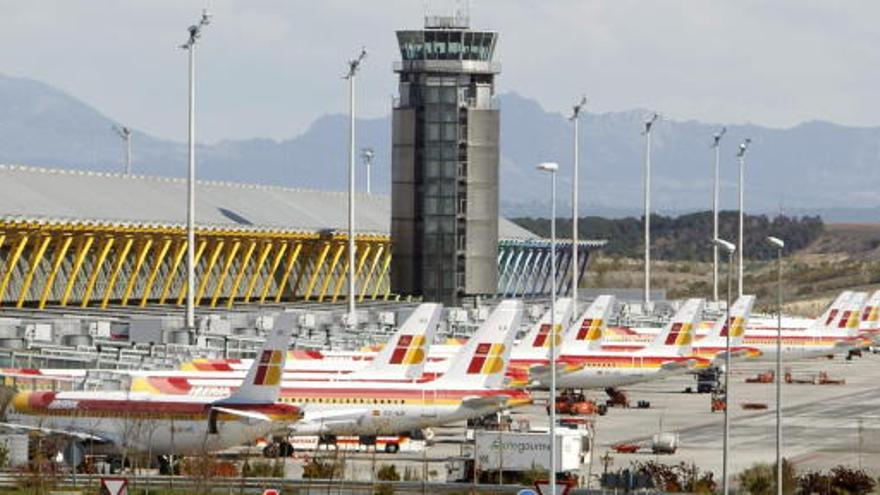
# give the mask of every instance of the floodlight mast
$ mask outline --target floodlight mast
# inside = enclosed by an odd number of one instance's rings
[[[713,185],[713,239],[719,238],[719,210],[720,178],[720,146],[721,140],[726,132],[726,127],[722,127],[720,131],[716,132],[713,137],[713,144],[712,146],[715,150],[714,176]],[[713,300],[718,302],[718,273],[719,259],[718,246],[713,243]]]
[[[731,395],[730,380],[731,352],[730,331],[726,331],[725,334],[724,400],[723,437],[722,456],[723,454],[722,466],[723,488],[723,495],[729,495],[730,491],[729,474],[730,446],[730,413]],[[736,251],[736,246],[728,241],[718,238],[713,238],[713,244],[726,252],[728,256],[726,318],[727,326],[731,327],[731,307],[732,291],[731,286],[733,259],[734,252]]]
[[[198,24],[188,27],[189,39],[180,47],[188,51],[189,92],[188,97],[189,101],[188,148],[187,203],[187,263],[186,314],[185,325],[187,330],[195,331],[194,299],[195,285],[195,217],[195,111],[195,46],[203,28],[211,23],[211,14],[205,9]]]
[[[371,168],[372,164],[375,154],[373,148],[362,148],[361,155],[363,160],[366,168],[366,193],[371,195]]]
[[[745,155],[752,140],[747,137],[739,146],[737,156],[739,159],[739,203],[738,242],[738,295],[740,298],[743,294],[744,252],[743,254],[744,236],[744,181]]]
[[[355,255],[355,131],[355,81],[357,73],[367,55],[366,49],[362,48],[358,57],[348,62],[349,69],[345,77],[349,83],[349,163],[348,196],[348,318],[347,324],[351,329],[357,326],[355,307],[356,282]]]
[[[650,200],[651,151],[651,133],[653,125],[659,118],[658,113],[654,113],[644,121],[645,129],[643,134],[645,135],[645,159],[644,182],[644,210],[645,208],[644,235],[645,252],[644,255],[644,302],[647,306],[650,302]]]
[[[114,125],[113,130],[123,139],[125,146],[125,165],[124,172],[127,176],[131,174],[131,139],[132,131],[126,126],[118,125]]]
[[[573,303],[572,318],[577,318],[579,269],[578,263],[579,237],[578,229],[579,211],[579,120],[581,112],[587,104],[587,100],[586,96],[582,96],[579,102],[573,107],[573,111],[570,120],[574,122],[573,130],[574,134],[573,139],[572,206],[572,252],[571,256],[572,272],[572,299]]]

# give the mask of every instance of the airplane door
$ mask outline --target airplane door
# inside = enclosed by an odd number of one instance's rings
[[[429,418],[434,418],[437,416],[436,403],[436,390],[424,389],[422,391],[422,417]]]

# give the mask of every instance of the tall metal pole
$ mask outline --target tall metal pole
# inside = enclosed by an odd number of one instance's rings
[[[650,301],[650,186],[651,164],[651,132],[653,123],[657,120],[658,116],[655,112],[649,119],[645,121],[645,154],[644,187],[644,246],[645,250],[644,255],[644,303],[647,305]]]
[[[357,72],[366,55],[366,50],[363,48],[358,58],[349,62],[349,71],[346,77],[349,82],[349,155],[348,202],[348,325],[351,329],[357,326],[355,305],[356,287],[355,252],[355,80]]]
[[[739,159],[739,211],[738,234],[738,296],[741,297],[743,293],[744,254],[743,252],[744,234],[744,180],[745,154],[751,139],[747,138],[740,145],[737,155]]]
[[[194,302],[195,282],[195,229],[194,225],[195,221],[195,116],[195,45],[201,33],[201,29],[210,23],[210,15],[207,10],[204,10],[199,24],[188,27],[189,39],[180,47],[188,51],[189,90],[188,95],[189,100],[188,117],[188,161],[187,192],[187,279],[186,302],[186,316],[185,323],[187,330],[195,330]]]
[[[729,495],[730,491],[729,473],[730,443],[730,409],[732,392],[730,386],[731,360],[730,337],[730,328],[728,328],[728,332],[726,332],[725,353],[725,368],[724,379],[725,397],[724,420],[723,459],[723,495]],[[727,301],[726,308],[726,320],[728,327],[730,327],[730,316],[732,285],[733,252],[731,249],[728,253]]]
[[[126,140],[126,172],[125,170],[126,175],[130,175],[132,170],[131,169],[132,154],[131,151],[131,144],[132,138],[131,131],[127,129],[126,137],[125,142]]]
[[[712,243],[728,252],[727,294],[726,315],[726,324],[728,328],[725,338],[725,346],[724,395],[723,444],[722,452],[723,458],[722,466],[723,494],[728,495],[730,490],[729,475],[730,423],[730,408],[732,392],[730,386],[731,361],[730,334],[731,321],[730,316],[731,307],[732,289],[733,257],[736,247],[731,243],[721,239],[715,238]]]
[[[365,166],[366,170],[366,193],[371,195],[371,167],[374,156],[374,150],[371,148],[363,148],[361,151],[361,155],[364,161]]]
[[[714,135],[714,139],[713,146],[715,150],[714,176],[713,183],[713,239],[719,238],[719,204],[720,182],[720,142],[727,129],[722,127],[722,129]],[[719,257],[718,246],[713,244],[713,300],[717,302],[719,297],[718,294],[718,279]]]
[[[782,275],[782,258],[784,246],[784,241],[778,238],[771,236],[766,238],[766,242],[777,249],[777,313],[776,376],[776,486],[776,495],[782,495],[783,491],[782,437],[782,348],[781,344],[782,338],[782,312],[783,308]]]
[[[579,250],[578,240],[579,240],[578,228],[579,214],[579,204],[578,200],[579,186],[579,116],[581,111],[586,103],[586,97],[582,97],[579,103],[574,106],[571,119],[574,123],[573,130],[573,167],[572,190],[572,253],[571,257],[572,271],[572,298],[573,302],[572,319],[577,318],[579,270],[578,260]]]
[[[550,311],[551,316],[550,343],[550,365],[551,369],[550,382],[549,411],[550,420],[549,429],[550,451],[550,474],[549,479],[551,495],[556,495],[556,473],[557,469],[556,454],[556,394],[556,384],[557,340],[558,336],[555,309],[556,296],[557,292],[556,273],[556,173],[558,169],[558,164],[550,162],[539,164],[537,169],[551,173],[551,247],[550,251],[551,257],[550,270],[551,288]]]

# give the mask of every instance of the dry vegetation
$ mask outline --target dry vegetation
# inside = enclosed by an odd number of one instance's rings
[[[788,252],[784,261],[783,290],[786,313],[814,316],[842,289],[870,290],[880,288],[880,224],[835,224],[826,226],[825,232],[806,247],[792,254]],[[666,288],[668,297],[711,297],[712,263],[708,262],[659,260],[652,262],[652,287]],[[643,268],[641,259],[611,256],[600,253],[591,263],[588,275],[588,287],[638,288],[642,286]],[[771,261],[746,261],[744,282],[745,290],[758,296],[758,310],[767,310],[775,304],[776,264]],[[720,271],[720,289],[723,297],[726,278],[726,263],[722,260]]]

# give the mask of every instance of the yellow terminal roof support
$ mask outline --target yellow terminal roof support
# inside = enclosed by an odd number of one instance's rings
[[[274,246],[273,241],[267,241],[262,249],[255,265],[254,266],[245,290],[243,301],[245,303],[249,303],[260,274],[265,263]]]
[[[201,258],[207,246],[208,241],[204,239],[200,239],[199,244],[196,248],[194,259],[195,271],[197,271]],[[185,299],[188,284],[186,275],[184,272],[182,283],[176,299],[176,305],[179,306],[183,305],[184,297]]]
[[[263,304],[267,296],[276,272],[289,246],[288,242],[282,242],[276,254],[263,282],[263,285],[260,296],[259,303]]]
[[[330,264],[322,281],[320,292],[317,299],[320,302],[324,300],[329,284],[335,273],[338,262],[346,247],[345,243],[340,242]],[[316,267],[316,272],[320,272],[320,267]]]
[[[134,265],[129,275],[129,278],[125,287],[121,303],[122,306],[127,306],[131,293],[136,285],[141,269],[153,243],[152,237],[148,237],[143,240],[136,256]]]
[[[5,231],[4,233],[0,233],[0,247],[2,247],[5,241],[6,237]]]
[[[303,248],[307,250],[304,260],[300,264],[296,279],[292,287],[291,293],[293,298],[297,296],[301,281],[308,270],[309,265],[309,261],[313,253],[317,248],[317,243],[313,241]]]
[[[369,286],[372,281],[375,272],[377,267],[385,248],[384,244],[380,244],[371,262],[370,267],[367,274],[367,278],[362,285],[359,297],[359,301],[363,301],[366,294]]]
[[[134,237],[128,236],[125,241],[121,250],[117,254],[117,258],[112,272],[105,289],[100,308],[105,310],[112,295],[119,275],[124,265],[130,250],[134,242]]]
[[[6,270],[0,283],[0,304],[2,304],[12,273],[17,265],[20,257],[28,242],[29,238],[28,234],[22,233],[16,246],[8,256]]]
[[[276,303],[280,302],[291,273],[295,265],[301,251],[303,243],[301,240],[292,251],[289,256],[287,261],[285,270],[280,281],[275,299]]]
[[[216,282],[214,291],[213,291],[210,303],[210,307],[214,308],[222,292],[223,286],[237,254],[241,245],[240,240],[235,240],[226,256],[226,258],[223,264],[220,276],[217,282]]]
[[[308,301],[310,298],[322,266],[331,247],[331,242],[325,240],[324,246],[317,258],[315,262],[314,267],[308,282],[304,296],[304,300]]]
[[[102,267],[112,247],[115,243],[115,237],[109,236],[105,239],[104,244],[100,251],[96,262],[92,265],[91,270],[80,306],[84,308],[89,305],[91,297],[93,291],[98,277],[101,272]]]
[[[388,274],[388,270],[391,260],[391,249],[386,249],[385,259],[383,263],[382,269],[378,278],[372,297],[373,300],[375,300],[382,285],[383,285],[383,281],[387,278]],[[390,294],[390,282],[386,288],[384,295],[384,299],[388,301],[388,297]]]
[[[332,276],[334,281],[333,288],[333,294],[330,302],[336,302],[338,297],[338,293],[347,278],[348,270],[348,257],[346,256],[338,274],[334,272],[328,274],[328,278]],[[357,247],[355,251],[357,254]]]
[[[70,271],[66,285],[60,301],[60,306],[66,306],[85,259],[89,252],[94,242],[94,236],[86,233],[85,237],[81,238],[75,255],[73,265]]]
[[[37,249],[32,254],[32,255],[27,273],[21,287],[16,307],[21,308],[23,305],[37,269],[42,261],[45,252],[51,241],[51,237],[46,235],[38,245]]]
[[[238,271],[234,279],[227,301],[226,308],[232,308],[239,291],[240,284],[246,271],[251,259],[257,245],[257,241],[251,240],[248,245],[247,249],[245,251]]]
[[[59,238],[55,250],[51,270],[44,284],[39,303],[39,308],[42,309],[45,307],[47,300],[51,293],[55,279],[70,246],[73,240],[72,235],[66,235],[61,238]]]
[[[202,278],[199,283],[195,298],[194,306],[199,306],[204,295],[207,285],[210,280],[214,266],[215,266],[225,244],[225,240],[219,238],[215,243],[214,249],[210,256],[206,267],[202,275]]]
[[[160,247],[158,255],[154,258],[152,267],[145,283],[142,296],[138,307],[145,307],[148,300],[152,292],[155,281],[160,269],[164,263],[164,261],[172,243],[172,238],[165,238]],[[167,274],[167,278],[172,278],[172,271]]]
[[[169,292],[178,270],[180,264],[187,248],[187,241],[185,238],[178,242],[175,252],[172,258],[171,265],[166,273],[164,282],[161,289],[158,304],[165,304]]]

